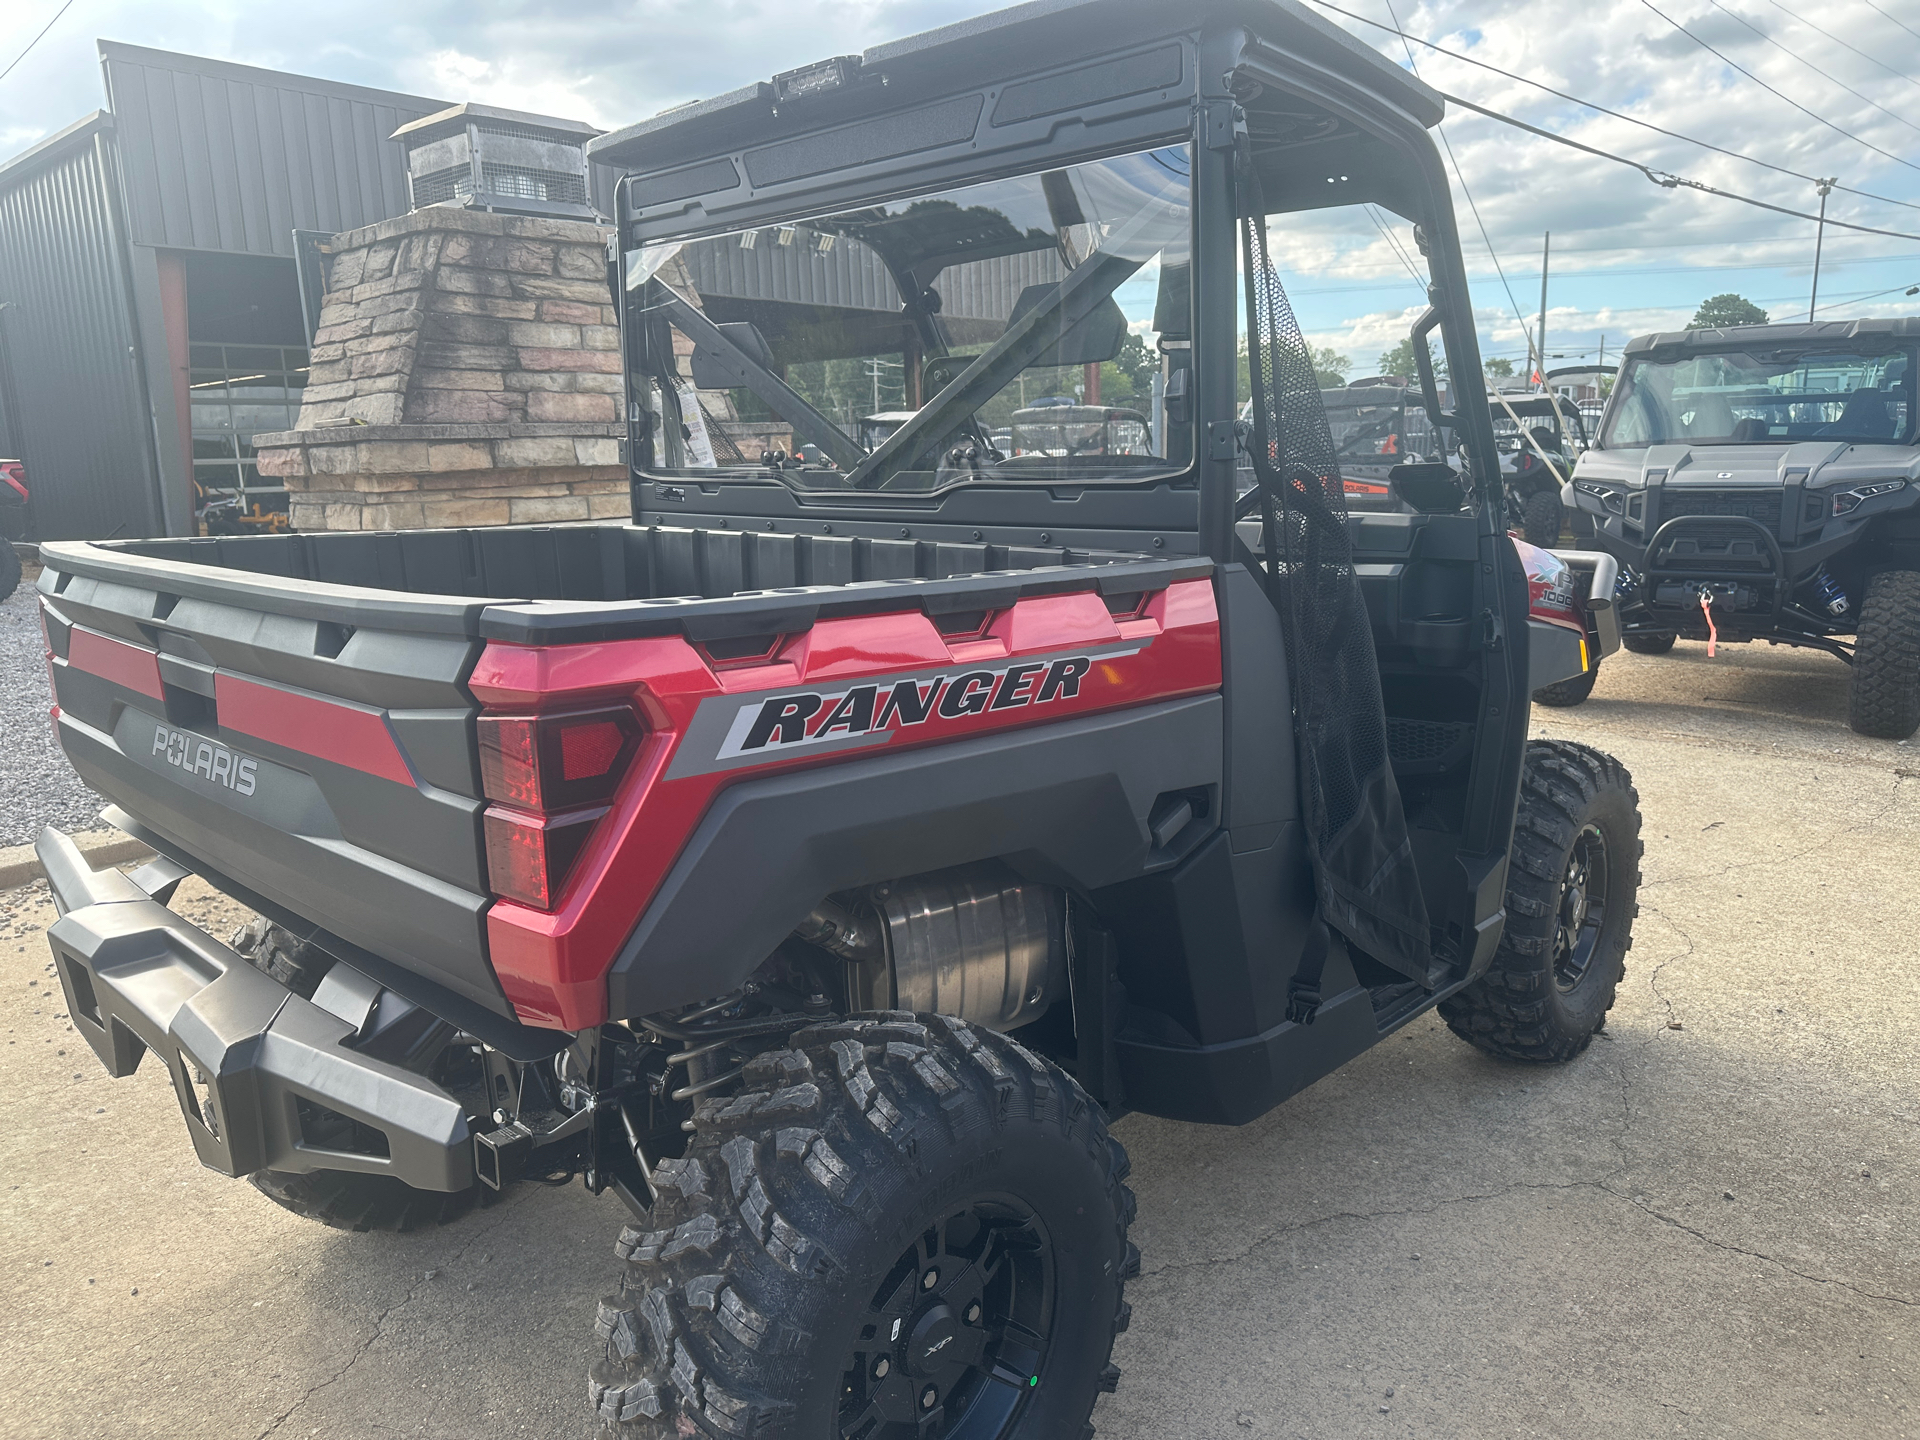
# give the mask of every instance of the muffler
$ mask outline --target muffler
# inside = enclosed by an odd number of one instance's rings
[[[794,933],[849,962],[854,1002],[860,1009],[897,1009],[945,1014],[1003,1032],[1032,1022],[1068,993],[1065,897],[1058,888],[1023,880],[1002,862],[991,860],[890,882],[823,901]]]

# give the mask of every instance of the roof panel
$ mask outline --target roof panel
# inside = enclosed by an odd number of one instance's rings
[[[116,119],[128,129],[123,146],[131,239],[140,244],[291,256],[293,228],[336,231],[375,222],[407,210],[404,150],[387,137],[402,124],[446,107],[446,102],[104,41],[100,45]]]

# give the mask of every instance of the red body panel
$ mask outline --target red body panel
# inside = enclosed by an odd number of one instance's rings
[[[156,700],[163,700],[164,696],[156,652],[88,629],[76,624],[71,628],[67,659],[68,664]]]
[[[718,792],[736,779],[1219,690],[1221,667],[1218,618],[1211,581],[1181,581],[1150,597],[1139,618],[1116,620],[1095,591],[1025,598],[996,616],[981,637],[948,640],[920,611],[822,619],[761,662],[715,669],[692,644],[677,636],[544,647],[489,643],[468,683],[474,695],[491,710],[533,710],[624,698],[640,713],[648,732],[612,804],[574,865],[553,912],[498,899],[487,914],[491,962],[507,997],[524,1022],[578,1031],[607,1020],[606,973]]]
[[[280,745],[410,786],[417,783],[381,711],[344,701],[260,683],[223,672],[215,672],[215,694],[221,730],[268,740]],[[72,626],[66,664],[159,701],[165,699],[157,652],[77,625]]]
[[[1571,566],[1546,550],[1532,545],[1517,534],[1509,535],[1527,572],[1529,588],[1529,614],[1531,619],[1576,631],[1585,636],[1587,628]]]
[[[381,711],[343,701],[321,698],[219,672],[214,678],[220,729],[269,740],[276,744],[410,786],[416,783]]]

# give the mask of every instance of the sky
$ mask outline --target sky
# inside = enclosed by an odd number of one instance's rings
[[[0,158],[12,154],[104,104],[95,43],[100,37],[413,93],[559,115],[610,128],[833,54],[847,53],[994,8],[952,0],[579,0],[560,5],[491,0],[333,0],[323,8],[209,0],[75,0],[0,84]],[[1701,141],[1884,198],[1834,191],[1829,217],[1920,236],[1920,0],[1591,0],[1578,6],[1527,0],[1338,0],[1346,10],[1472,58]],[[1737,291],[1782,321],[1807,319],[1815,224],[1648,181],[1642,174],[1452,107],[1443,129],[1483,354],[1523,359],[1540,298],[1542,235],[1551,231],[1546,349],[1551,366],[1593,359],[1634,335],[1682,326],[1707,295]],[[1363,211],[1276,233],[1273,247],[1304,330],[1367,373],[1423,305],[1403,257]],[[1433,87],[1664,171],[1800,211],[1819,209],[1813,184],[1562,101],[1530,85],[1415,45],[1411,62]],[[1819,319],[1920,312],[1920,242],[1827,228],[1821,266]],[[62,0],[12,0],[0,6],[0,69],[13,60],[60,9]],[[1322,13],[1404,67],[1408,49],[1392,34],[1322,8]],[[1400,247],[1417,261],[1406,225],[1395,224]]]

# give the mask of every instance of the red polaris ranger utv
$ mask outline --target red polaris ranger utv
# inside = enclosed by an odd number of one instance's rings
[[[1049,1439],[1085,1436],[1138,1265],[1127,1161],[1107,1122],[1125,1109],[1222,1126],[1247,1122],[1430,1009],[1491,1054],[1546,1063],[1578,1056],[1612,1005],[1635,911],[1640,820],[1628,775],[1605,754],[1526,738],[1531,690],[1581,675],[1611,642],[1610,616],[1545,578],[1531,619],[1528,573],[1504,529],[1498,455],[1484,404],[1447,416],[1422,377],[1430,423],[1463,436],[1470,469],[1411,463],[1392,476],[1410,511],[1348,517],[1317,386],[1268,241],[1376,208],[1408,226],[1433,270],[1418,352],[1437,330],[1455,375],[1479,366],[1447,182],[1427,133],[1443,107],[1419,82],[1291,3],[1034,4],[784,75],[600,138],[596,158],[623,167],[612,270],[625,321],[632,524],[48,544],[40,586],[66,753],[160,859],[130,874],[92,870],[57,832],[38,843],[62,916],[49,932],[73,1020],[116,1076],[155,1051],[203,1162],[322,1222],[356,1228],[432,1224],[521,1179],[579,1177],[628,1211],[587,1391],[602,1436]],[[986,427],[1031,388],[1116,355],[1129,329],[1151,335],[1169,398],[1158,452],[1006,455]],[[874,357],[921,368],[920,406],[869,452],[851,434]],[[262,915],[230,948],[166,907],[191,871]],[[1242,440],[1235,380],[1244,323],[1254,406]],[[1249,453],[1258,483],[1238,496],[1235,452]]]

